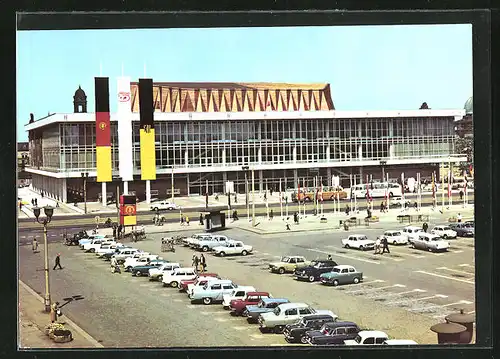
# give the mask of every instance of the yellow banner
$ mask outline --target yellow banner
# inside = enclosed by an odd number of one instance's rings
[[[155,129],[149,129],[148,133],[144,129],[140,129],[140,149],[141,171],[141,180],[156,180],[156,167],[155,144]]]
[[[124,216],[123,218],[124,226],[136,226],[137,224],[137,217],[135,216]]]
[[[109,146],[103,147],[105,146],[96,146],[96,156],[97,178],[97,182],[112,182],[112,164],[111,147]]]

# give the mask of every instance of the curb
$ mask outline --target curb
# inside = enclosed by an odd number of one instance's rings
[[[81,335],[93,345],[96,347],[100,348],[104,348],[105,347],[101,344],[89,334],[80,327],[66,316],[65,317],[65,321],[72,327]],[[20,280],[19,279],[19,284],[42,303],[44,303],[44,299],[30,287],[26,284]]]

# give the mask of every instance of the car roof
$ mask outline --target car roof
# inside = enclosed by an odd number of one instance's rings
[[[280,309],[285,310],[292,308],[301,307],[308,307],[310,306],[304,303],[284,303],[279,305]]]
[[[284,298],[262,298],[261,300],[265,303],[288,303],[289,301],[288,299]]]
[[[384,344],[391,345],[397,344],[401,345],[405,345],[407,344],[409,345],[414,344],[418,344],[418,343],[412,340],[402,339],[389,339],[385,341],[384,340]]]
[[[238,286],[236,289],[240,290],[255,291],[255,287],[249,286]],[[227,280],[230,281],[232,280]]]
[[[401,232],[401,230],[388,230],[384,231],[384,233],[390,233]]]
[[[424,232],[418,235],[426,237],[429,238],[436,238],[436,237],[440,238],[440,236],[438,235]]]
[[[368,237],[364,234],[352,234],[350,235],[348,236],[350,237]]]
[[[252,291],[247,293],[247,296],[257,295],[261,296],[264,295],[268,295],[269,297],[270,293],[268,292],[262,292],[256,291]]]
[[[335,321],[333,322],[329,322],[324,324],[330,328],[334,328],[348,326],[357,327],[357,324],[353,322],[347,321]]]
[[[371,336],[384,337],[382,336],[388,337],[388,336],[385,332],[373,330],[363,330],[365,331],[360,331],[358,334],[362,336]]]
[[[353,266],[349,265],[338,265],[333,268],[344,269],[354,268]]]
[[[403,228],[406,229],[419,229],[424,230],[420,227],[414,226],[407,226]]]
[[[312,314],[310,315],[305,315],[303,318],[303,319],[310,320],[324,319],[329,318],[333,318],[333,316],[332,315],[324,314]]]

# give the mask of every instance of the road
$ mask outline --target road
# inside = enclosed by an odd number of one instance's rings
[[[286,297],[293,301],[305,302],[317,308],[334,310],[342,319],[353,320],[363,327],[384,330],[392,337],[416,340],[420,343],[436,343],[435,334],[427,330],[431,325],[441,321],[445,315],[463,308],[468,312],[474,311],[474,239],[453,239],[448,253],[429,253],[408,248],[391,246],[391,255],[380,255],[341,248],[340,241],[344,234],[334,230],[321,232],[263,236],[238,229],[230,229],[223,233],[253,246],[256,252],[249,257],[207,257],[208,269],[231,279],[241,285],[254,285],[257,289],[270,291],[275,297]],[[63,270],[51,271],[52,297],[57,300],[74,295],[82,295],[85,300],[69,303],[65,309],[66,314],[105,346],[115,347],[166,346],[205,346],[250,345],[254,346],[285,345],[284,337],[275,334],[263,335],[258,329],[241,318],[233,318],[217,304],[209,306],[190,304],[185,295],[143,278],[136,278],[124,273],[120,275],[109,273],[109,264],[77,249],[55,242],[50,244],[50,258],[54,257],[56,252],[62,253]],[[331,254],[339,264],[350,264],[364,272],[365,280],[363,284],[334,287],[325,287],[318,283],[299,283],[288,275],[271,274],[267,270],[268,263],[286,255],[305,255],[309,260]],[[20,279],[39,292],[43,292],[43,253],[33,254],[28,244],[20,244]],[[193,251],[179,246],[176,252],[162,255],[168,259],[189,265]],[[158,254],[160,234],[152,234],[144,241],[133,245]],[[359,233],[373,234],[371,229],[358,229]],[[212,334],[203,336],[193,335],[194,331]]]
[[[68,228],[77,225],[82,226],[84,225],[95,226],[95,214],[74,214],[76,215],[54,217],[54,221],[51,225],[52,228]],[[138,224],[151,224],[154,213],[153,211],[137,212],[137,220]],[[27,218],[19,218],[19,230],[23,231],[27,229],[39,228],[39,224],[35,223],[33,219]],[[206,210],[201,207],[187,209],[181,213],[184,215],[189,216],[192,221],[197,221],[200,213]],[[180,211],[166,211],[161,214],[166,217],[167,223],[178,222],[180,215]],[[422,196],[422,206],[431,206],[433,202],[431,195]],[[237,209],[240,217],[246,217],[246,206],[240,204],[233,207]],[[265,205],[260,204],[256,205],[255,215],[261,215],[267,212]],[[324,212],[334,211],[334,203],[330,201],[324,201]],[[273,210],[276,216],[280,213],[280,203],[269,204],[269,208]],[[109,217],[116,222],[116,215],[106,214],[100,215],[102,221]],[[362,211],[366,210],[366,201],[358,201],[358,208]],[[289,204],[289,212],[298,211],[298,204]],[[306,206],[306,210],[312,214],[313,209],[313,204],[309,202]],[[349,204],[348,199],[341,202],[341,210],[345,209],[345,205]],[[379,202],[374,198],[374,210],[379,210]],[[453,203],[459,203],[459,196],[454,193]],[[473,203],[473,194],[469,194],[469,203]],[[438,206],[441,204],[438,197]],[[410,197],[409,200],[414,201]],[[304,209],[301,206],[301,211]]]

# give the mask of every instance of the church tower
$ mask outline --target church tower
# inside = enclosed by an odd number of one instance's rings
[[[75,91],[74,98],[74,113],[86,113],[87,111],[87,97],[85,93],[81,88],[79,85],[79,88]]]

